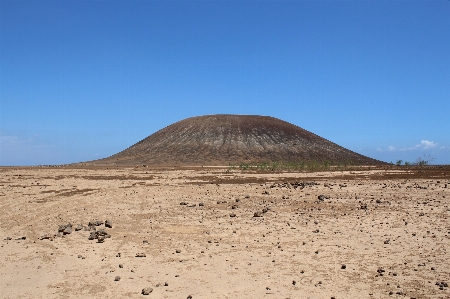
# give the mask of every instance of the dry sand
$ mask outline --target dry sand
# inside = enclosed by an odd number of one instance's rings
[[[186,298],[190,295],[194,298],[450,298],[450,289],[444,285],[450,283],[450,170],[436,171],[427,178],[401,172],[369,171],[265,174],[230,172],[220,168],[173,170],[142,168],[95,169],[57,168],[0,168],[0,298]],[[112,221],[112,229],[100,224],[96,229],[105,229],[111,236],[102,243],[89,239],[88,223],[92,220]],[[56,237],[59,226],[72,223],[72,233]],[[141,294],[142,288],[150,287],[154,290],[147,296]],[[75,230],[78,224],[84,225],[82,230]],[[330,197],[319,201],[319,195]],[[46,235],[51,239],[40,239]]]

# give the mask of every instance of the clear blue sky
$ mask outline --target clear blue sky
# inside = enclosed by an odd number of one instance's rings
[[[399,159],[413,161],[420,157],[431,156],[437,164],[450,164],[450,1],[131,1],[0,1],[0,165],[30,165],[71,163],[107,157],[128,147],[171,123],[193,116],[221,113],[267,115],[285,120],[356,152],[388,162]]]

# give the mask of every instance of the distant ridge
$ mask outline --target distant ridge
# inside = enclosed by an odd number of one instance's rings
[[[344,148],[297,126],[273,117],[250,115],[230,115],[221,114],[187,118],[166,127],[151,135],[128,148],[110,157],[90,162],[96,164],[135,165],[225,165],[231,163],[247,162],[314,161],[327,161],[331,163],[349,163],[361,165],[377,165],[385,163],[359,154]]]

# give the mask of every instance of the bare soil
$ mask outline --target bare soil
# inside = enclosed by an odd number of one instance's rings
[[[398,168],[381,167],[310,173],[270,173],[244,172],[218,167],[151,168],[101,167],[41,167],[25,168],[3,167],[0,173],[0,298],[186,298],[190,295],[194,298],[450,298],[450,227],[450,167]],[[102,242],[97,239],[90,240],[89,221],[100,220],[102,225],[94,226],[97,232],[102,229],[111,236]],[[59,227],[71,223],[71,233],[58,232]],[[141,294],[142,288],[153,288],[148,296]],[[105,219],[112,223],[112,228],[104,226]]]

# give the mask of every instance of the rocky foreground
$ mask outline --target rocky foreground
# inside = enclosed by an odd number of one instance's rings
[[[363,170],[309,173],[258,173],[231,171],[224,168],[204,168],[177,170],[141,168],[92,169],[58,168],[0,168],[0,298],[310,298],[450,298],[450,170],[446,168],[430,172],[401,170]]]

